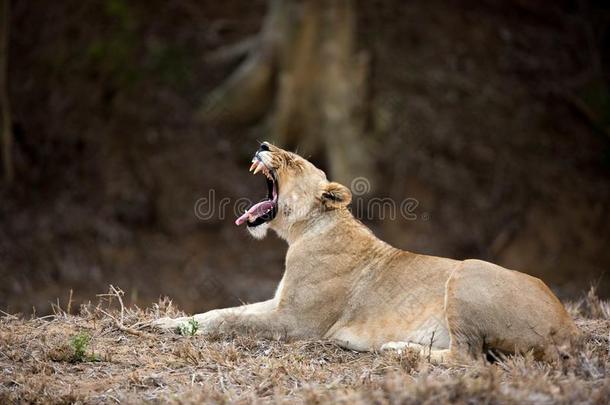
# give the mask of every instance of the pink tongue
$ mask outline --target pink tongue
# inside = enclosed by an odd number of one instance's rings
[[[253,206],[235,221],[235,224],[238,226],[250,219],[251,222],[263,215],[273,208],[273,201],[269,200],[265,200],[256,204]]]

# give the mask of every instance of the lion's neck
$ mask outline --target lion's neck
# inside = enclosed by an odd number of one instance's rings
[[[329,278],[344,277],[358,277],[365,268],[370,271],[376,266],[383,265],[382,260],[374,266],[364,258],[372,256],[391,258],[402,252],[379,239],[365,226],[353,217],[349,211],[341,212],[336,211],[328,212],[313,221],[298,225],[286,239],[289,244],[286,259],[285,277],[298,278],[300,282],[319,283]]]
[[[304,239],[308,239],[324,238],[326,234],[337,232],[337,229],[344,230],[358,231],[366,235],[372,239],[378,240],[369,229],[357,220],[356,220],[348,209],[340,209],[329,211],[309,219],[297,222],[282,230],[276,230],[279,236],[286,240],[290,246]],[[349,239],[345,239],[344,242],[349,243]],[[334,242],[339,244],[339,241]]]

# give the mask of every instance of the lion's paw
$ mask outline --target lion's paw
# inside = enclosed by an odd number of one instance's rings
[[[165,318],[160,318],[152,322],[151,326],[161,329],[177,329],[179,325],[181,325],[184,321],[179,318],[175,318],[163,317]]]

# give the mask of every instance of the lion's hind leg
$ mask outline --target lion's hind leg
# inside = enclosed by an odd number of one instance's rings
[[[451,361],[452,356],[449,349],[435,349],[429,346],[423,345],[416,343],[400,341],[398,342],[389,342],[382,345],[380,349],[383,351],[394,350],[401,354],[405,350],[412,350],[418,352],[422,359],[426,360],[433,364],[443,364]]]
[[[574,335],[575,326],[562,304],[542,281],[528,275],[505,269],[493,264],[477,260],[466,260],[453,272],[446,285],[445,312],[448,327],[450,331],[452,353],[464,353],[474,358],[485,356],[490,352],[509,353],[522,353],[533,352],[536,357],[542,358],[546,352],[555,350],[555,346],[561,345]]]

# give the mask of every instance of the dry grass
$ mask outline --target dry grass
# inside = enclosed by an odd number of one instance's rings
[[[607,403],[610,396],[610,304],[599,300],[593,292],[580,302],[567,305],[584,332],[583,342],[568,358],[551,363],[539,363],[526,356],[515,356],[490,364],[481,362],[459,367],[432,366],[414,353],[360,353],[344,350],[330,343],[318,341],[280,342],[243,337],[217,336],[212,338],[180,336],[172,333],[154,333],[146,325],[158,316],[175,316],[179,314],[166,299],[149,309],[125,308],[117,300],[122,292],[111,289],[110,294],[102,296],[98,305],[82,306],[79,315],[71,315],[58,309],[54,316],[32,319],[6,315],[0,319],[0,403],[23,402],[67,402],[108,403],[173,402],[177,403],[224,402],[301,402],[314,403],[332,401],[348,403],[433,403],[444,402],[467,403]],[[90,336],[84,355],[75,355],[75,337]]]

